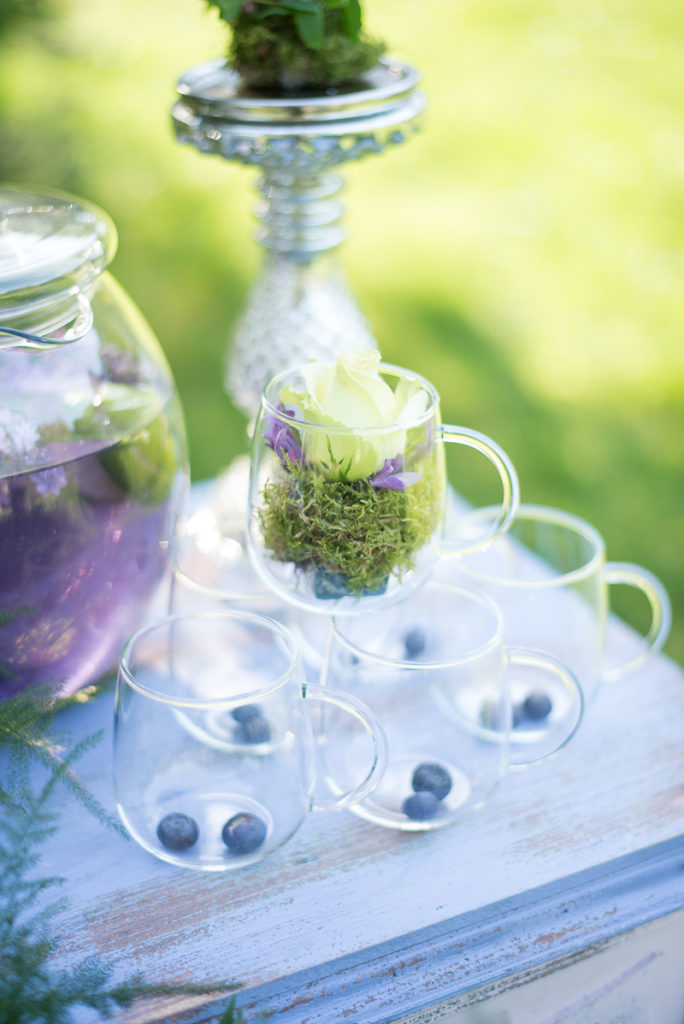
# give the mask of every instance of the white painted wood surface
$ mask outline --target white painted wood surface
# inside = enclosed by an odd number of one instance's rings
[[[684,672],[664,657],[656,657],[643,669],[601,689],[574,740],[552,760],[507,775],[485,808],[449,829],[427,834],[401,834],[362,822],[350,812],[311,814],[292,841],[269,859],[239,873],[204,875],[163,864],[135,845],[103,830],[85,811],[65,798],[62,827],[45,851],[40,873],[62,876],[69,909],[58,921],[63,937],[57,960],[66,967],[95,954],[115,963],[118,978],[139,970],[155,981],[234,980],[242,984],[238,999],[250,1024],[266,1012],[282,1024],[378,1024],[458,1020],[464,1024],[585,1024],[585,1018],[559,1015],[575,990],[572,982],[535,1017],[493,1001],[491,1017],[483,1009],[503,990],[520,992],[520,984],[589,957],[656,921],[675,920],[674,936],[681,937],[684,902]],[[81,763],[80,774],[107,807],[114,809],[111,775],[112,690],[66,713],[61,724],[76,738],[103,727],[106,737]],[[217,1021],[226,996],[160,999],[119,1014],[121,1022]],[[624,1016],[625,1023],[679,1024],[681,988],[673,993],[668,1015]],[[623,627],[613,621],[610,638],[619,645],[628,640]],[[612,1024],[613,1017],[595,1017],[588,1024]],[[97,1019],[84,1010],[79,1021]]]
[[[572,743],[549,761],[507,774],[487,806],[453,827],[432,833],[402,834],[365,823],[349,811],[312,814],[287,846],[260,864],[236,873],[206,875],[169,866],[103,828],[77,804],[65,797],[60,831],[45,849],[39,874],[63,876],[68,909],[56,922],[62,939],[55,963],[66,967],[97,955],[115,965],[118,980],[140,970],[151,981],[235,981],[248,1024],[270,1018],[280,1024],[684,1024],[684,670],[659,655],[640,670],[600,689]],[[63,715],[61,724],[75,739],[103,728],[104,739],[78,764],[85,783],[114,812],[111,760],[114,688]],[[229,996],[168,998],[140,1004],[116,1016],[124,1024],[217,1022]],[[608,647],[615,656],[640,643],[622,623],[609,622]],[[85,1009],[76,1016],[80,1024],[100,1019]]]

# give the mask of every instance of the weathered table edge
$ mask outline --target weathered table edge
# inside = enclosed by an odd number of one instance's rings
[[[275,1016],[284,1024],[359,1021],[386,1024],[402,1017],[448,1003],[452,1011],[478,1001],[475,991],[491,985],[505,990],[507,978],[526,972],[532,978],[594,954],[624,934],[684,908],[684,835],[591,869],[366,950],[274,982],[239,991],[235,1000],[250,1020]],[[218,1020],[228,1000],[224,997],[158,1020],[203,1024]],[[553,947],[553,960],[547,957]]]

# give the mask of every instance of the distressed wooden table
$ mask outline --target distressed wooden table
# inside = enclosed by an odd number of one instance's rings
[[[118,979],[140,971],[152,982],[239,982],[237,1001],[248,1023],[269,1019],[290,1024],[684,1024],[684,670],[659,655],[642,669],[600,689],[573,741],[551,760],[506,775],[484,808],[450,828],[432,833],[403,834],[368,824],[349,811],[311,813],[291,842],[260,864],[227,874],[203,874],[165,864],[104,828],[69,797],[64,800],[61,829],[44,851],[40,874],[62,876],[69,909],[59,918],[57,966],[72,966],[95,954],[113,964]],[[79,764],[79,774],[104,805],[114,811],[111,760],[114,688],[64,713],[61,724],[76,739],[103,728],[105,737]],[[229,998],[225,993],[211,996],[182,996],[140,1003],[116,1018],[123,1022],[218,1022]],[[609,652],[625,652],[637,639],[615,618],[609,623]],[[100,1018],[84,1010],[76,1020],[87,1024]]]
[[[681,1024],[684,1020],[684,671],[663,657],[654,657],[646,668],[600,690],[574,740],[552,760],[506,776],[485,808],[451,828],[436,833],[400,834],[367,824],[348,811],[311,814],[293,840],[271,858],[242,872],[206,875],[169,866],[103,828],[94,818],[65,798],[61,829],[45,851],[40,872],[63,876],[69,907],[59,921],[58,965],[69,966],[97,954],[115,964],[118,978],[140,970],[151,980],[197,981],[228,979],[241,983],[237,1001],[249,1023],[267,1014],[282,1024],[364,1024],[450,1022],[461,1024],[643,1024]],[[104,804],[113,809],[110,750],[114,692],[106,692],[64,714],[62,724],[76,738],[103,727],[106,737],[81,763],[80,774]],[[227,1000],[225,995],[156,999],[119,1014],[121,1022],[217,1021]],[[624,626],[613,621],[610,638],[619,644],[630,642]]]

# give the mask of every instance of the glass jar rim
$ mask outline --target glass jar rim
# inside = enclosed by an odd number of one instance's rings
[[[267,415],[275,417],[285,423],[331,435],[344,435],[361,432],[365,435],[384,434],[418,425],[432,419],[439,405],[439,395],[433,384],[419,373],[393,364],[382,362],[377,365],[377,372],[417,382],[429,398],[428,404],[425,410],[408,421],[387,423],[382,425],[368,425],[358,424],[352,426],[316,423],[298,415],[289,415],[280,407],[274,403],[272,395],[274,391],[279,395],[281,389],[288,378],[293,378],[300,372],[299,368],[291,368],[276,375],[265,386],[262,393],[262,406]]]
[[[42,335],[73,320],[92,291],[94,283],[112,259],[116,251],[117,233],[112,220],[96,205],[66,193],[49,190],[28,190],[15,184],[0,187],[0,325]]]

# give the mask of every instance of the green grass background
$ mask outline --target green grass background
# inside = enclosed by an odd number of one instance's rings
[[[606,538],[609,559],[637,561],[661,576],[672,597],[676,622],[666,650],[684,663],[684,346],[681,339],[684,320],[684,8],[678,0],[422,0],[365,0],[366,25],[402,57],[420,67],[430,107],[424,132],[408,144],[346,170],[347,240],[340,253],[348,278],[387,359],[414,368],[435,381],[442,395],[444,419],[488,432],[509,452],[520,474],[523,499],[565,508],[593,522]],[[186,414],[194,479],[211,476],[246,447],[244,421],[222,389],[225,345],[261,258],[251,239],[254,171],[176,144],[169,119],[176,79],[185,69],[224,52],[228,32],[200,0],[52,0],[50,17],[28,16],[0,27],[0,179],[66,189],[101,204],[118,224],[119,248],[112,270],[151,322],[173,368]],[[493,479],[474,460],[452,459],[452,482],[472,501],[497,500]],[[637,625],[644,620],[641,603],[616,590],[614,606]]]

